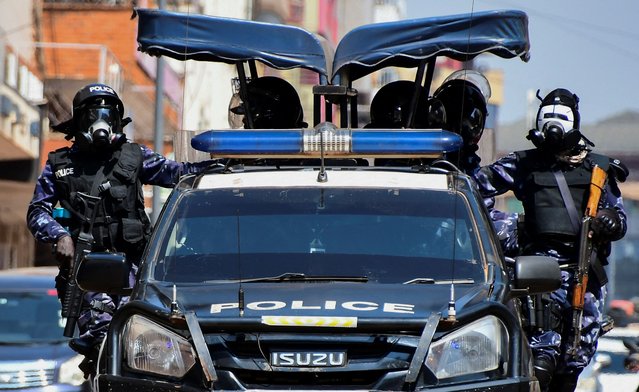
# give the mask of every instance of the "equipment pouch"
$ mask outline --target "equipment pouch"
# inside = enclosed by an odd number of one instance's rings
[[[139,220],[135,219],[123,218],[122,221],[122,236],[123,240],[130,244],[137,244],[145,239],[145,235],[144,224]]]
[[[109,189],[109,193],[112,198],[119,201],[123,200],[126,197],[127,193],[127,187],[124,185],[119,185],[117,186],[113,186]]]
[[[543,319],[543,328],[547,330],[562,331],[562,310],[560,305],[554,301],[553,302],[552,298],[547,294],[542,295]]]
[[[118,162],[113,169],[113,173],[118,179],[124,183],[131,184],[135,182],[135,178],[138,166],[138,162],[135,160],[130,158],[128,154],[122,154]]]
[[[125,199],[127,196],[127,185],[118,185],[116,186],[112,186],[109,190],[109,194],[112,199],[112,203],[111,204],[113,209],[113,213],[117,215],[127,211],[126,206]]]

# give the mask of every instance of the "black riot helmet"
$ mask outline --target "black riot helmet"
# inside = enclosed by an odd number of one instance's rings
[[[399,80],[384,85],[375,95],[371,103],[370,111],[371,121],[367,128],[390,128],[397,129],[406,127],[411,106],[412,99],[415,92],[415,82],[406,80]],[[440,122],[442,117],[445,118],[445,113],[442,107],[432,107],[427,100],[427,95],[424,88],[420,87],[420,94],[413,123],[413,128],[429,128],[433,122]]]
[[[442,84],[433,95],[433,100],[442,102],[446,112],[446,121],[441,128],[460,134],[466,146],[477,145],[482,135],[488,113],[487,108],[487,102],[491,94],[490,84],[482,74],[475,70],[457,70],[446,78]]]
[[[122,102],[112,87],[99,83],[86,85],[75,94],[73,101],[73,135],[81,147],[103,148],[127,140],[121,130],[131,119],[123,119],[124,107]]]
[[[535,146],[555,153],[572,150],[576,148],[583,137],[580,131],[580,117],[578,105],[579,99],[577,95],[564,88],[557,88],[550,92],[542,100],[538,89],[537,96],[541,102],[537,113],[535,127],[529,131],[527,138],[532,141]],[[592,143],[586,139],[587,143],[592,145]]]
[[[303,111],[300,99],[294,87],[286,81],[278,77],[270,76],[263,76],[250,81],[247,86],[246,96],[249,103],[249,112],[252,118],[253,128],[258,129],[282,129],[306,127],[308,125],[303,122]],[[237,95],[231,99],[230,112],[234,115],[246,115],[245,107]],[[249,124],[243,116],[244,125],[248,128]],[[230,127],[237,127],[237,124],[232,123]]]

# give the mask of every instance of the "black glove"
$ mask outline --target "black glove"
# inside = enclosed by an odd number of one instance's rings
[[[68,235],[64,235],[58,239],[55,248],[55,256],[61,267],[69,267],[74,256],[75,248],[72,238]]]
[[[608,241],[619,239],[622,229],[622,223],[618,213],[612,209],[600,209],[592,223],[591,227],[596,237],[601,240]]]

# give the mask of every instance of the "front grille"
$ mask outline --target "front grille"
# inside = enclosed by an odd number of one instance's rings
[[[417,337],[395,336],[341,335],[337,336],[325,335],[318,336],[314,335],[286,335],[264,334],[259,335],[249,334],[238,334],[236,335],[208,335],[209,347],[212,352],[219,350],[227,351],[233,356],[241,358],[253,358],[260,359],[265,358],[264,354],[273,349],[283,349],[304,350],[312,347],[318,350],[335,351],[342,349],[348,349],[350,359],[368,359],[381,358],[388,355],[390,351],[398,350],[411,355],[415,347],[407,343],[408,339],[417,341]]]
[[[349,335],[337,334],[316,335],[295,333],[289,334],[243,334],[207,334],[206,340],[217,369],[228,372],[246,388],[262,388],[266,385],[273,387],[307,386],[344,387],[366,389],[373,387],[380,380],[389,374],[407,370],[419,338],[411,335],[378,335],[356,334]],[[348,360],[345,366],[329,366],[316,368],[274,367],[269,362],[271,352],[343,352]]]
[[[258,389],[267,386],[284,386],[286,387],[293,386],[297,389],[303,386],[316,386],[331,387],[344,386],[346,379],[348,385],[357,389],[369,389],[386,373],[382,371],[352,372],[345,373],[343,372],[329,372],[325,373],[317,372],[257,372],[235,371],[234,376],[246,387],[250,389]]]
[[[0,362],[0,389],[17,389],[26,388],[43,387],[54,383],[55,361],[50,361],[38,360],[40,361],[16,362]]]

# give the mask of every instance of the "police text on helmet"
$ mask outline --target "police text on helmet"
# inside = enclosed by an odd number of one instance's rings
[[[115,94],[114,90],[111,88],[107,86],[99,85],[95,85],[97,86],[93,86],[89,87],[89,92],[99,91]]]

